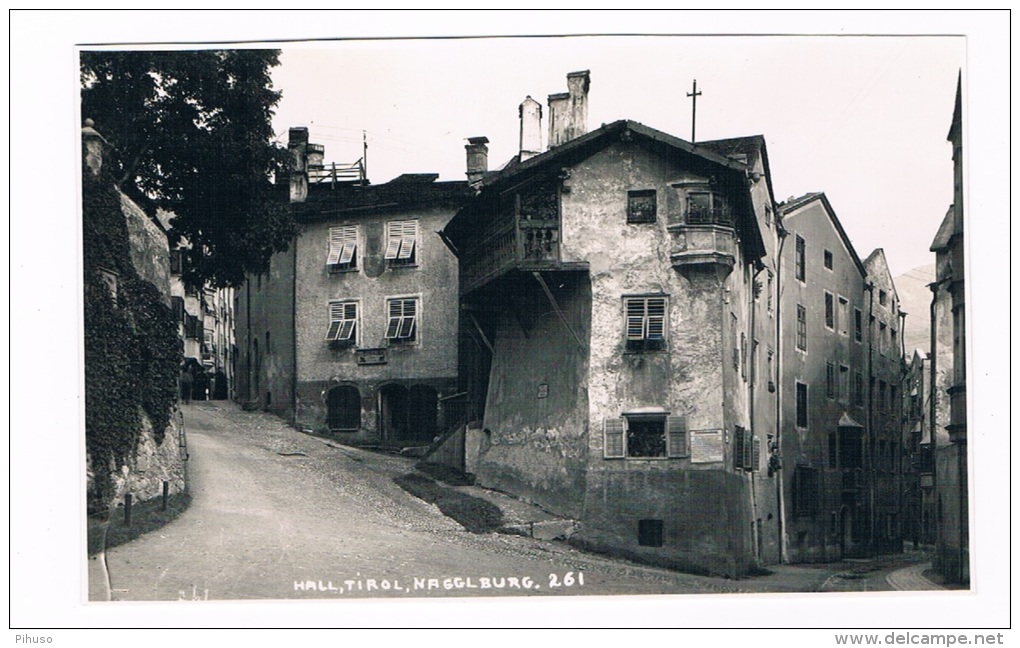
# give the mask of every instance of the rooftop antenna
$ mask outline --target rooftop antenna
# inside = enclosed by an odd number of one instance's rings
[[[691,142],[696,143],[695,129],[696,121],[696,100],[702,93],[697,90],[697,84],[696,79],[693,82],[692,92],[686,94],[686,96],[692,98],[692,129]]]

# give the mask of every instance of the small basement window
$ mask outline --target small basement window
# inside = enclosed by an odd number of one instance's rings
[[[663,520],[659,519],[640,519],[638,522],[638,546],[663,547]]]

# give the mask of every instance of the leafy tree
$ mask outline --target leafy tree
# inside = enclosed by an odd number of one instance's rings
[[[85,51],[81,53],[82,117],[94,120],[96,127],[114,147],[113,159],[119,184],[128,195],[145,195],[176,215],[170,231],[172,243],[184,236],[192,247],[186,251],[185,281],[194,286],[207,282],[217,286],[241,286],[247,273],[265,272],[271,253],[284,250],[297,229],[285,205],[272,199],[271,178],[286,162],[286,151],[272,142],[271,118],[282,93],[273,89],[269,70],[280,62],[278,50],[202,50],[198,51]]]

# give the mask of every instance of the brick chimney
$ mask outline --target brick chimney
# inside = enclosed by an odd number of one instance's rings
[[[590,74],[588,70],[569,73],[567,77],[568,92],[549,95],[548,99],[549,111],[549,139],[548,144],[551,149],[587,133],[587,97],[590,85]]]
[[[487,145],[489,141],[485,136],[468,138],[468,143],[465,147],[466,151],[466,173],[469,185],[474,185],[480,181],[488,170],[488,149]]]
[[[542,105],[529,96],[519,105],[520,129],[520,137],[519,160],[522,162],[541,153],[542,152],[541,135]]]
[[[308,159],[308,129],[304,127],[294,127],[289,129],[288,148],[291,157],[290,180],[290,202],[303,202],[307,199],[308,187],[308,175],[307,171]]]

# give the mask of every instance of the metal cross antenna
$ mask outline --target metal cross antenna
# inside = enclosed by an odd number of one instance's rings
[[[691,141],[693,144],[696,140],[695,133],[696,107],[696,100],[702,93],[697,90],[697,84],[696,79],[693,82],[692,92],[685,95],[692,98],[692,132]]]

